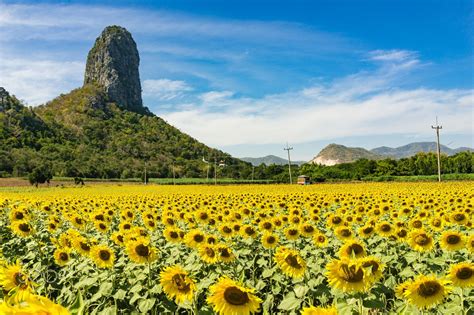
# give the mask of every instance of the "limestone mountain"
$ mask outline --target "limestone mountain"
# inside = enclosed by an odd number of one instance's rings
[[[119,107],[141,113],[146,113],[147,111],[143,106],[141,92],[141,87],[139,73],[139,65],[140,59],[136,44],[130,33],[126,29],[119,26],[109,26],[104,29],[101,35],[97,38],[93,47],[88,53],[84,81],[84,85],[94,84],[100,87],[106,94],[110,102],[115,102]]]
[[[325,165],[330,166],[343,163],[350,163],[363,158],[375,160],[381,159],[384,157],[377,154],[369,151],[363,148],[353,147],[347,147],[343,145],[335,144],[330,144],[321,150],[316,157],[312,159],[309,163]]]
[[[207,160],[216,159],[225,161],[226,166],[219,169],[219,176],[242,178],[251,173],[250,164],[233,158],[228,154],[207,146],[172,126],[162,119],[149,112],[142,103],[138,67],[139,58],[135,42],[128,31],[120,27],[114,26],[105,29],[97,40],[88,57],[84,85],[45,104],[37,107],[27,107],[4,89],[0,87],[0,176],[24,176],[38,166],[48,164],[56,176],[74,176],[104,178],[121,178],[142,177],[145,166],[149,175],[153,177],[171,177],[173,173],[182,177],[201,177],[206,174],[207,166],[202,160],[204,156]]]

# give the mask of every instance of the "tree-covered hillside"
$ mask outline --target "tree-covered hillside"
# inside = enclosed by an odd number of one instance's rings
[[[24,176],[40,165],[49,165],[55,176],[72,176],[106,178],[119,178],[142,177],[146,166],[149,177],[172,177],[173,168],[177,177],[204,177],[207,171],[207,164],[202,161],[203,157],[209,161],[223,161],[227,165],[219,169],[221,176],[244,178],[251,172],[250,165],[218,150],[210,148],[168,124],[162,119],[151,114],[140,114],[119,108],[115,103],[108,102],[107,97],[99,88],[93,85],[87,85],[63,95],[46,104],[33,109],[25,107],[14,97],[5,92],[0,111],[0,132],[1,136],[0,149],[0,171],[3,176]],[[210,166],[211,175],[213,171],[213,162]]]

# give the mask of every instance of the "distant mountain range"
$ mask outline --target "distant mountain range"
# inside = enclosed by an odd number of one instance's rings
[[[284,165],[288,163],[288,160],[274,155],[266,155],[268,156],[255,158],[249,157],[239,158],[242,160],[246,162],[248,162],[255,166],[258,166],[262,164],[269,165],[273,164],[280,165]],[[300,165],[306,163],[305,161],[291,161],[292,164],[295,164]]]
[[[335,144],[331,144],[322,149],[315,158],[308,162],[325,165],[334,165],[342,163],[349,163],[364,158],[373,160],[377,160],[387,158],[392,158],[397,159],[409,157],[421,152],[436,152],[436,142],[415,142],[400,147],[394,148],[384,146],[375,148],[371,150],[357,147],[347,147],[343,145]],[[441,150],[442,154],[452,155],[464,151],[474,151],[472,148],[464,147],[453,149],[443,145],[441,145]]]
[[[370,151],[384,156],[396,158],[403,158],[412,156],[419,152],[436,152],[437,148],[436,142],[417,142],[394,148],[384,146],[375,148]],[[460,152],[467,151],[473,151],[473,149],[468,147],[461,147],[453,149],[441,144],[441,153],[449,155],[453,155]]]

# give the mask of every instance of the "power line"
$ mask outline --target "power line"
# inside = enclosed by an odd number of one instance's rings
[[[288,162],[289,172],[290,184],[292,184],[292,180],[291,167],[290,150],[293,150],[293,147],[289,147],[287,142],[286,148],[283,149],[286,150],[288,155]]]
[[[442,126],[438,125],[438,117],[436,117],[436,126],[431,126],[431,128],[436,130],[437,140],[437,155],[438,173],[438,181],[441,182],[441,171],[440,152],[440,147],[439,132],[441,128],[442,130]]]

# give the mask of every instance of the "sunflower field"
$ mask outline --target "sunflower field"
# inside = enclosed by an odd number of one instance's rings
[[[227,314],[231,315],[264,314],[474,314],[474,266],[473,262],[474,244],[473,221],[474,183],[409,183],[329,184],[305,186],[272,185],[212,186],[173,186],[107,185],[77,188],[3,188],[0,193],[0,314]]]

